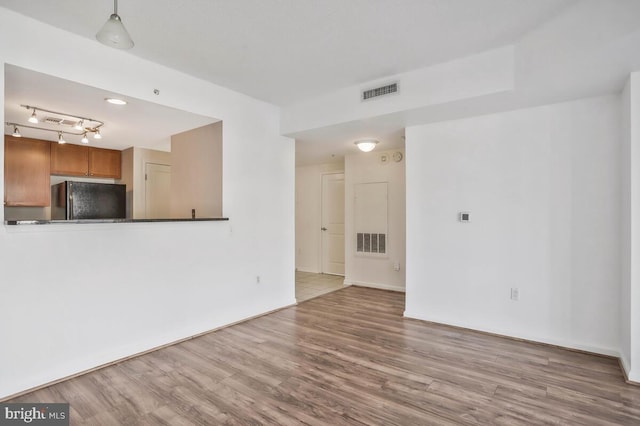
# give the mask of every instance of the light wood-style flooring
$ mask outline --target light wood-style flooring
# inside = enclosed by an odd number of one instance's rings
[[[525,425],[548,424],[585,425],[640,425],[640,388],[625,384],[616,360],[529,343],[403,318],[404,294],[354,287],[348,287],[283,310],[108,367],[21,397],[17,401],[40,402],[71,402],[71,424],[108,425],[216,425],[220,424],[399,425]]]
[[[295,295],[297,303],[317,297],[324,294],[344,288],[343,284],[344,280],[343,276],[295,271]]]

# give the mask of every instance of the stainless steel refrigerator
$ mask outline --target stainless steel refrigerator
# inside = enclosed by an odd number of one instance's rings
[[[126,217],[126,185],[67,181],[51,186],[51,220],[106,219],[121,219]]]

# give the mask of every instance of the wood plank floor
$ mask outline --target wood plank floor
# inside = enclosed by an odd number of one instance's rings
[[[80,425],[295,424],[326,425],[366,424],[375,425],[422,425],[501,424],[640,425],[640,388],[625,384],[616,360],[594,356],[402,318],[404,294],[379,290],[349,287],[277,312],[127,361],[23,396],[11,402],[70,402],[72,424]]]

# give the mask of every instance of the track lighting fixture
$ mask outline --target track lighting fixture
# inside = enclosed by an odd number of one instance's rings
[[[112,47],[120,49],[129,49],[133,47],[134,43],[123,24],[121,19],[117,12],[117,0],[114,0],[114,11],[98,33],[96,35],[96,39],[103,44]]]
[[[20,106],[33,112],[27,121],[34,123],[40,123],[43,125],[51,125],[57,128],[52,128],[33,126],[11,122],[7,122],[6,125],[14,127],[13,135],[20,138],[20,132],[18,126],[31,129],[44,131],[55,132],[58,134],[58,143],[66,143],[64,135],[82,136],[81,143],[89,143],[88,133],[93,133],[95,139],[101,139],[100,130],[105,123],[99,120],[67,113],[49,110],[41,107],[25,105]],[[36,111],[48,113],[44,118],[40,119],[36,116]],[[78,132],[64,130],[60,130],[66,126],[68,128],[74,129]]]

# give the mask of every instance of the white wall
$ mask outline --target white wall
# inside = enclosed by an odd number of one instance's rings
[[[407,316],[614,355],[619,355],[620,209],[620,101],[618,96],[608,96],[408,128],[406,132],[407,169]],[[471,223],[459,223],[457,217],[459,211],[471,212]],[[519,287],[520,301],[510,301],[510,287]]]
[[[345,157],[345,284],[350,284],[404,291],[405,286],[405,157],[398,163],[389,158],[394,151],[404,153],[403,149],[385,152],[379,151],[349,155]],[[387,215],[388,221],[387,256],[356,254],[355,232],[354,189],[356,184],[388,182],[388,210]],[[380,155],[386,155],[389,160],[383,164],[380,160]],[[394,271],[394,262],[400,263],[400,271]]]
[[[622,197],[621,210],[621,262],[622,270],[621,283],[620,308],[621,357],[624,368],[630,380],[640,383],[640,72],[632,73],[622,94],[623,126],[623,131],[621,155],[622,160],[620,180]]]
[[[627,83],[621,95],[622,128],[620,159],[621,157],[620,177],[621,199],[620,220],[621,260],[620,318],[620,358],[623,367],[628,374],[631,369],[631,255],[631,232],[632,228],[631,215],[631,89],[631,78]]]
[[[344,162],[295,167],[295,188],[296,252],[295,262],[296,270],[315,273],[320,273],[322,269],[321,264],[321,236],[322,178],[322,174],[344,172]]]
[[[137,98],[224,120],[223,214],[231,219],[227,222],[207,222],[28,226],[18,227],[0,226],[0,394],[0,398],[111,361],[235,321],[294,303],[294,143],[279,135],[279,110],[272,106],[97,43],[50,27],[5,9],[0,9],[0,61]],[[160,89],[162,96],[153,95],[153,88]],[[4,97],[4,85],[0,85],[0,97]],[[4,68],[0,68],[0,79],[4,80]]]
[[[364,85],[352,86],[284,108],[282,119],[282,133],[286,134],[402,111],[413,110],[430,106],[448,104],[504,92],[514,89],[514,47],[506,46],[448,62],[368,82]],[[399,90],[397,94],[380,99],[361,102],[361,91],[373,88],[399,81]]]

